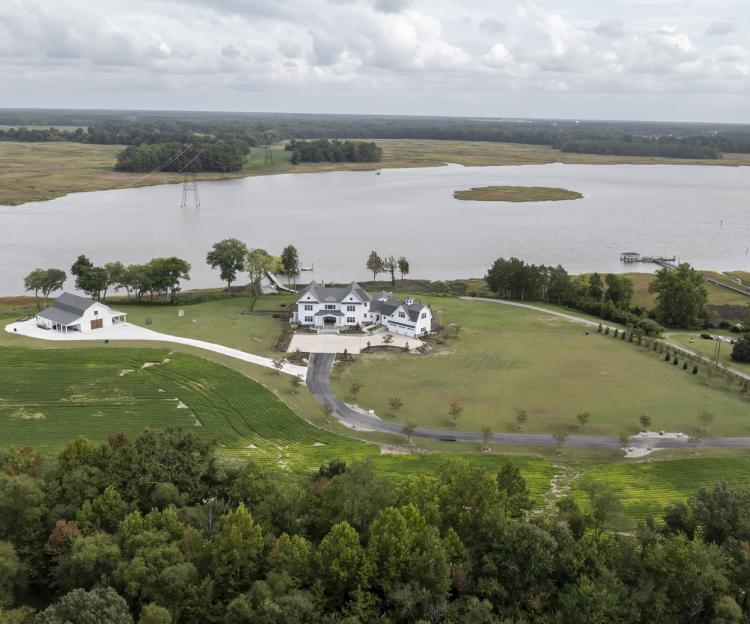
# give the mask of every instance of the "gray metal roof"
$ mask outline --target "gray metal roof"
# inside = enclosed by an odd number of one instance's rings
[[[87,309],[95,303],[92,299],[64,292],[56,300],[53,305],[40,312],[36,315],[62,325],[68,325],[81,318]]]
[[[308,293],[318,302],[322,303],[326,302],[341,303],[352,293],[363,302],[369,302],[371,299],[369,295],[358,283],[354,282],[345,287],[324,287],[313,280],[300,294],[300,300]]]
[[[320,310],[313,315],[316,316],[335,316],[337,317],[344,316],[343,312],[342,312],[338,310]]]
[[[383,292],[373,300],[370,308],[371,312],[376,312],[388,316],[392,315],[400,306],[404,308],[412,322],[416,322],[419,318],[419,315],[425,306],[416,299],[412,303],[407,305],[404,301],[387,293]]]

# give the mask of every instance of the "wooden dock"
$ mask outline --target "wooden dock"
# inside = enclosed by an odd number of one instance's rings
[[[645,263],[656,264],[668,268],[677,268],[676,260],[677,261],[676,257],[650,256],[644,256],[636,252],[622,252],[620,258],[621,262],[629,264],[632,263]]]

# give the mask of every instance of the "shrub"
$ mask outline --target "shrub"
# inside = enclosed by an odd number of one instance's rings
[[[731,355],[731,357],[734,361],[741,362],[750,362],[750,337],[745,336],[734,345]]]
[[[693,375],[697,375],[698,373],[698,366],[696,365],[694,365],[692,372]]]

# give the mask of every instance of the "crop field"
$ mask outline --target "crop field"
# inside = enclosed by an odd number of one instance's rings
[[[701,486],[710,489],[724,479],[733,488],[750,488],[750,456],[744,455],[733,457],[683,459],[668,461],[653,461],[624,464],[596,465],[587,464],[583,469],[585,477],[605,484],[613,489],[621,499],[626,516],[636,519],[644,519],[651,513],[656,518],[660,517],[666,506],[672,503],[695,495]],[[585,496],[578,487],[574,487],[574,496],[582,506],[586,507]]]
[[[178,400],[161,392],[152,384],[143,383],[141,376],[136,373],[146,361],[162,361],[167,352],[159,349],[118,350],[68,349],[61,351],[46,349],[24,349],[2,348],[0,352],[0,445],[30,445],[47,454],[57,453],[67,441],[78,435],[85,435],[93,440],[104,441],[109,434],[121,431],[136,434],[147,427],[186,426],[193,424],[186,411],[178,408]],[[126,375],[122,371],[134,371]]]
[[[379,354],[361,356],[332,383],[341,398],[352,401],[348,390],[353,381],[363,384],[356,401],[363,409],[374,409],[380,417],[445,429],[450,427],[449,407],[454,401],[464,408],[457,422],[458,430],[477,431],[487,425],[497,432],[514,430],[516,408],[528,412],[524,431],[546,433],[577,431],[576,414],[586,411],[592,414],[586,433],[616,436],[623,432],[636,433],[640,414],[651,416],[654,429],[691,432],[702,409],[715,414],[714,435],[750,435],[750,401],[716,380],[706,387],[701,376],[665,362],[662,356],[647,349],[542,313],[486,302],[423,297],[433,308],[442,324],[456,323],[461,329],[457,338],[451,338],[427,355]],[[395,415],[389,405],[391,396],[402,399],[404,405]]]

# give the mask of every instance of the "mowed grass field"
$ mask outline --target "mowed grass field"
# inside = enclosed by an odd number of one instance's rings
[[[442,324],[455,323],[461,327],[459,336],[427,355],[385,354],[362,356],[333,383],[339,394],[350,401],[349,386],[353,380],[363,385],[356,402],[365,409],[374,409],[381,417],[409,421],[425,426],[447,428],[451,425],[448,410],[453,401],[465,407],[458,421],[458,429],[476,431],[487,425],[497,432],[514,430],[514,408],[526,410],[529,418],[523,429],[530,432],[577,431],[576,414],[587,410],[592,416],[586,433],[614,435],[637,432],[640,414],[651,416],[654,430],[691,431],[696,425],[696,417],[703,409],[715,414],[714,435],[750,435],[750,402],[720,382],[705,387],[702,376],[664,362],[662,356],[637,345],[600,335],[568,321],[541,313],[488,302],[422,297],[433,306]],[[390,397],[400,397],[405,404],[395,416],[389,406]]]
[[[444,453],[381,455],[380,446],[313,426],[295,414],[279,396],[239,372],[199,357],[156,348],[84,348],[46,349],[0,348],[0,446],[31,446],[50,456],[57,454],[69,440],[80,434],[100,443],[113,433],[125,432],[133,438],[147,427],[156,428],[173,427],[191,430],[202,437],[216,442],[220,453],[230,459],[252,458],[283,470],[300,472],[312,470],[334,458],[347,460],[372,459],[379,473],[399,478],[412,474],[432,474],[452,456]],[[514,456],[509,459],[519,465],[536,500],[541,502],[556,468],[543,459]],[[496,471],[508,457],[467,452],[462,457],[491,471]]]
[[[459,454],[443,453],[381,454],[379,446],[312,426],[289,409],[281,397],[238,372],[198,357],[156,348],[117,348],[53,349],[0,348],[0,446],[31,446],[51,457],[58,453],[67,441],[80,434],[101,443],[110,433],[125,432],[133,438],[146,428],[180,427],[217,442],[219,452],[230,462],[250,457],[280,470],[305,473],[338,456],[348,461],[370,459],[379,474],[398,479],[415,474],[435,474],[445,462]],[[585,477],[602,481],[616,490],[630,519],[641,519],[649,513],[660,514],[666,505],[693,495],[699,486],[711,487],[723,478],[736,487],[750,487],[750,455],[733,458],[708,458],[616,464],[580,463],[573,459],[571,466]],[[519,466],[537,507],[541,507],[550,490],[552,478],[564,468],[538,457],[464,452],[459,456],[492,473],[508,460]],[[574,481],[573,494],[585,505],[584,497]]]
[[[160,332],[222,344],[256,354],[273,355],[273,348],[283,328],[282,320],[273,317],[272,313],[281,313],[294,302],[294,295],[274,294],[259,297],[253,309],[258,312],[271,312],[271,314],[246,314],[251,304],[251,297],[246,295],[182,306],[170,305],[129,304],[119,301],[112,305],[128,314],[128,322]],[[181,310],[184,316],[178,315]]]

